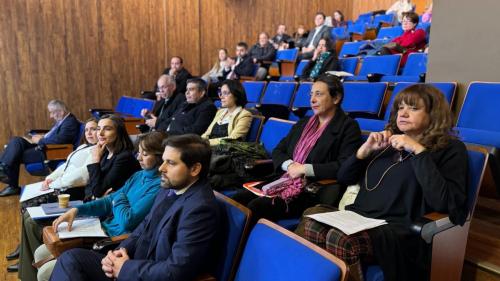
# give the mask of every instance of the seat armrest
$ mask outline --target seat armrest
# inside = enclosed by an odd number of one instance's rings
[[[44,146],[46,147],[44,148],[46,156],[46,160],[57,160],[66,159],[68,156],[73,150],[73,145],[71,144],[49,144]]]
[[[410,228],[414,233],[419,234],[426,243],[430,244],[434,236],[435,235],[456,225],[450,221],[450,220],[448,215],[436,212],[434,212],[425,215],[421,218],[414,222],[410,227]]]
[[[255,76],[240,76],[240,81],[255,81],[256,77],[255,79]]]
[[[271,165],[273,164],[272,159],[262,159],[258,160],[250,161],[246,163],[245,164],[245,169],[250,170],[255,168],[259,166],[264,166]]]
[[[113,245],[116,245],[127,239],[129,236],[129,234],[122,234],[122,235],[110,237],[96,242],[93,244],[92,249],[96,251],[100,251],[101,250],[105,247]]]

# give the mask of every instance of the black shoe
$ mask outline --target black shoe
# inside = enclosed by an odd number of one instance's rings
[[[18,187],[7,186],[1,191],[0,192],[0,197],[13,195],[17,195],[20,194],[20,188]]]
[[[20,245],[17,245],[16,249],[12,252],[7,255],[6,258],[8,260],[12,260],[17,259],[19,258],[20,250]]]
[[[18,272],[19,268],[19,263],[14,263],[16,264],[9,265],[7,268],[7,272]]]
[[[8,183],[9,178],[8,180],[7,170],[6,166],[4,164],[0,163],[0,182],[7,183],[8,185],[9,181]]]

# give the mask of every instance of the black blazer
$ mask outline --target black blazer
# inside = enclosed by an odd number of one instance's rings
[[[254,64],[252,59],[250,55],[248,54],[243,57],[241,62],[235,67],[234,72],[238,77],[238,78],[242,76],[253,76],[254,74]]]
[[[312,164],[315,176],[312,180],[333,179],[337,179],[337,173],[342,163],[358,149],[361,144],[361,133],[357,122],[348,117],[339,107],[335,115],[319,138],[305,161],[306,164]],[[299,139],[309,119],[310,118],[304,118],[294,125],[288,135],[283,139],[280,142],[272,152],[272,158],[276,174],[283,174],[281,167],[282,163],[293,158],[293,153]]]
[[[80,131],[80,126],[81,124],[76,118],[73,114],[69,113],[69,114],[60,125],[53,134],[47,138],[43,138],[38,142],[38,146],[42,148],[48,144],[71,144],[75,143]]]
[[[324,61],[322,66],[320,70],[320,74],[322,74],[326,72],[327,71],[332,71],[339,70],[339,64],[337,56],[335,50],[331,50],[330,52],[331,52],[330,56]],[[311,72],[316,64],[316,61],[311,60],[306,67],[303,72],[301,79],[308,79],[311,73]]]
[[[165,98],[158,102],[158,106],[155,105],[155,109],[154,112],[157,117],[155,128],[156,131],[166,131],[167,127],[166,122],[175,112],[186,100],[185,98],[185,94],[175,94],[165,103]],[[162,107],[164,107],[163,109],[162,111]]]
[[[197,104],[191,104],[184,102],[171,117],[165,123],[165,127],[168,134],[177,135],[191,133],[201,135],[205,132],[215,116],[217,109],[209,98],[205,95]]]
[[[89,181],[85,189],[85,198],[90,198],[91,196],[100,197],[110,188],[111,188],[115,191],[121,188],[124,184],[135,172],[140,170],[141,168],[132,151],[125,150],[115,154],[110,159],[106,159],[110,153],[106,150],[100,162],[87,165],[87,169],[89,173]]]

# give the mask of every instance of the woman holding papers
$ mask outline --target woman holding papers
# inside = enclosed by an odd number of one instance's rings
[[[76,187],[84,187],[88,182],[89,178],[89,174],[86,166],[89,164],[92,158],[92,149],[98,140],[97,135],[97,120],[92,117],[85,122],[85,130],[81,142],[82,143],[76,150],[69,154],[65,163],[59,166],[56,170],[46,177],[44,181],[31,185],[26,186],[21,200],[23,208],[31,206],[37,206],[43,203],[52,202],[57,200],[52,192],[46,195],[33,198],[26,201],[23,200],[25,193],[28,194],[27,190],[31,188],[35,188],[37,193],[54,190],[65,190]],[[80,193],[83,199],[83,191],[81,192],[71,192],[73,199],[77,199],[77,193]]]
[[[47,190],[50,188],[59,189],[85,186],[87,184],[89,176],[86,166],[91,160],[93,146],[97,143],[97,121],[95,118],[91,118],[86,121],[84,135],[82,138],[82,144],[73,152],[69,155],[65,164],[61,165],[42,182],[36,186],[37,190],[40,185],[42,191]],[[41,196],[30,199],[22,203],[23,208],[30,206],[37,206],[43,203],[52,202],[57,200],[54,195],[51,193],[44,196]],[[19,255],[19,245],[14,251],[7,256],[7,259],[16,259]],[[9,271],[15,271],[19,264],[15,264],[8,267]],[[26,213],[22,215],[29,217],[30,216]],[[30,188],[30,184],[28,186],[24,188]],[[24,218],[21,219],[24,223]]]
[[[342,231],[305,217],[305,238],[323,247],[349,264],[354,280],[363,280],[360,263],[374,261],[382,267],[385,280],[429,280],[430,247],[420,236],[410,232],[410,224],[427,213],[435,211],[449,214],[450,219],[453,223],[462,225],[465,221],[468,212],[466,191],[467,173],[467,153],[465,145],[452,134],[452,119],[449,107],[442,93],[431,85],[418,84],[408,87],[396,96],[385,131],[370,134],[366,142],[343,164],[338,173],[338,181],[346,185],[359,184],[360,190],[353,204],[345,208],[365,217],[386,220],[388,224],[347,236]],[[315,213],[310,208],[306,213]]]
[[[158,168],[162,161],[162,156],[164,149],[162,143],[166,136],[163,132],[152,132],[151,133],[139,136],[139,150],[137,158],[141,166],[142,170],[136,173],[117,191],[98,200],[92,201],[71,209],[59,217],[52,224],[56,231],[58,226],[61,222],[68,222],[70,231],[74,220],[77,216],[97,216],[104,219],[100,222],[107,235],[112,236],[116,236],[127,233],[132,232],[138,224],[142,221],[149,211],[160,188],[160,176]],[[44,264],[39,270],[38,275],[38,280],[48,280],[55,264],[55,260]],[[41,245],[35,252],[35,261],[41,260],[50,255],[45,245]],[[33,277],[25,280],[34,280],[33,278],[37,270],[30,266],[30,274],[23,275]],[[23,276],[19,275],[23,281]],[[25,269],[21,270],[24,274]],[[26,264],[21,263],[23,267]]]
[[[345,114],[340,106],[343,98],[343,88],[339,79],[335,76],[321,75],[312,86],[310,101],[314,113],[312,117],[305,118],[294,125],[286,137],[281,140],[272,153],[272,158],[276,175],[281,176],[281,180],[286,179],[282,183],[267,191],[267,196],[260,197],[245,189],[238,191],[233,199],[249,207],[252,211],[252,218],[256,221],[260,218],[266,218],[274,221],[289,217],[298,217],[305,209],[318,203],[318,199],[313,192],[306,191],[305,187],[306,183],[326,179],[336,179],[340,164],[356,151],[361,142],[360,130],[356,122]]]

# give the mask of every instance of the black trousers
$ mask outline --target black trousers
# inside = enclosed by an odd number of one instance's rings
[[[31,143],[20,137],[15,137],[11,139],[6,148],[0,159],[0,162],[6,166],[7,174],[9,178],[8,184],[14,187],[18,187],[19,176],[20,166],[22,163],[26,164],[30,163],[43,162],[45,158],[44,152],[36,149],[37,145]]]

